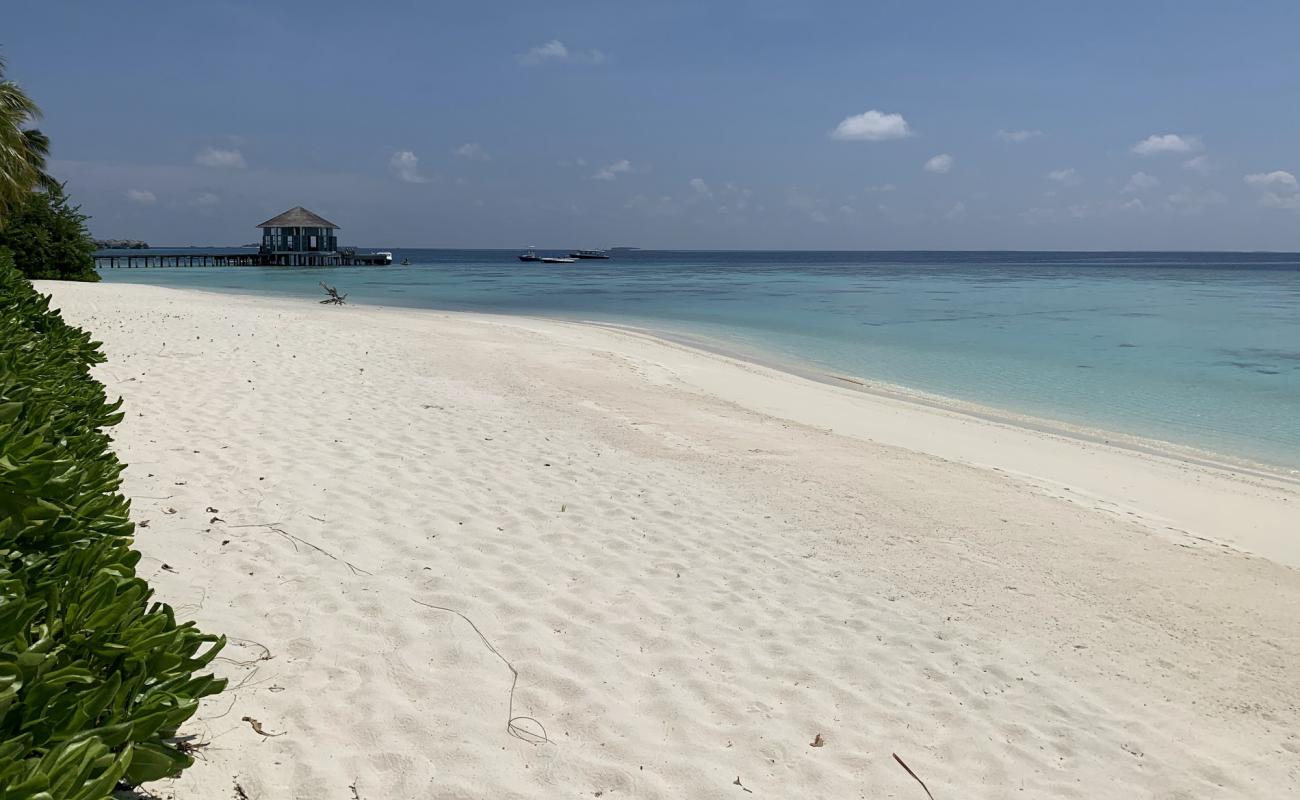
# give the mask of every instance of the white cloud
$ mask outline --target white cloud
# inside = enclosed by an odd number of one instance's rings
[[[557,39],[552,39],[525,52],[516,56],[518,62],[525,65],[536,65],[548,62],[574,62],[594,64],[604,63],[606,56],[601,50],[577,51],[572,51]]]
[[[156,203],[157,199],[154,193],[148,190],[128,189],[125,194],[126,198],[131,202],[143,205],[152,205]]]
[[[882,141],[892,139],[904,138],[911,135],[911,128],[901,114],[893,113],[883,113],[873,109],[857,115],[845,118],[830,134],[833,139],[860,141]]]
[[[1046,177],[1051,180],[1055,181],[1064,185],[1071,186],[1078,184],[1080,179],[1075,168],[1063,168],[1048,172]]]
[[[1157,178],[1144,172],[1140,171],[1132,175],[1122,190],[1122,193],[1133,193],[1158,186],[1160,182]]]
[[[995,134],[996,138],[1002,141],[1012,143],[1022,143],[1029,140],[1043,135],[1043,131],[1034,129],[1036,130],[1018,130],[1012,131],[1000,130]]]
[[[632,167],[628,160],[622,159],[606,166],[597,171],[591,178],[598,180],[611,181],[615,180],[618,174],[630,172]]]
[[[1197,213],[1209,206],[1221,204],[1226,201],[1226,197],[1221,193],[1215,190],[1199,190],[1183,189],[1169,195],[1166,199],[1169,207],[1175,210],[1190,213]]]
[[[213,147],[207,147],[195,155],[194,160],[197,164],[213,168],[225,168],[242,169],[246,167],[246,163],[239,149],[221,149]]]
[[[966,206],[964,201],[958,201],[946,212],[944,216],[946,219],[953,220],[963,218],[966,212]]]
[[[1174,134],[1165,134],[1163,135],[1152,135],[1134,145],[1131,149],[1133,153],[1144,156],[1164,154],[1176,154],[1191,153],[1201,148],[1201,141],[1199,137]]]
[[[1145,206],[1142,200],[1138,198],[1132,198],[1122,205],[1123,209],[1135,211],[1145,211]]]
[[[586,159],[580,157],[575,159],[566,159],[557,162],[557,166],[562,168],[579,167],[585,167],[589,164]]]
[[[419,174],[419,157],[412,151],[395,151],[389,162],[390,169],[402,181],[410,183],[426,183],[429,179]]]
[[[1264,207],[1300,211],[1300,194],[1294,194],[1284,195],[1270,191],[1262,194],[1259,199],[1259,204]]]
[[[1295,191],[1299,188],[1296,177],[1292,173],[1281,170],[1271,172],[1244,175],[1243,181],[1249,185],[1259,187],[1280,187],[1285,190]]]
[[[1212,165],[1207,155],[1202,154],[1193,157],[1183,162],[1183,167],[1190,170],[1203,174],[1207,174],[1211,171]]]
[[[191,205],[199,207],[210,207],[219,204],[221,199],[217,194],[205,191],[198,194],[190,201]]]
[[[452,151],[456,157],[472,160],[487,161],[491,158],[481,144],[474,142],[470,142],[457,147]]]
[[[703,196],[710,196],[711,192],[706,182],[701,178],[696,177],[691,179],[689,182],[691,189],[697,194]]]
[[[1262,207],[1290,210],[1300,210],[1300,186],[1292,173],[1280,170],[1267,173],[1249,174],[1243,177],[1244,182],[1253,187],[1264,190],[1259,196],[1258,201]]]
[[[560,41],[554,39],[532,48],[518,57],[521,63],[532,64],[537,64],[547,60],[564,60],[568,58],[569,54],[567,47]]]
[[[926,171],[937,174],[946,174],[951,170],[954,160],[951,155],[944,153],[935,156],[926,161],[923,168]]]
[[[869,193],[876,193],[891,192],[896,190],[896,186],[891,183],[884,183],[886,184],[873,185],[864,187],[863,191]]]

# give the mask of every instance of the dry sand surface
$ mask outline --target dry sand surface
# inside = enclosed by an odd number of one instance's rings
[[[925,798],[925,792],[890,755],[898,753],[938,798],[1293,798],[1300,789],[1300,515],[1294,481],[1211,468],[828,385],[628,333],[588,325],[205,294],[142,286],[44,284],[70,321],[93,329],[110,358],[96,373],[127,401],[116,444],[126,463],[144,575],[181,614],[232,640],[217,668],[233,688],[208,702],[186,728],[208,744],[184,778],[150,787],[163,798],[325,798]],[[512,674],[503,658],[519,671],[512,705],[523,740],[507,730]]]

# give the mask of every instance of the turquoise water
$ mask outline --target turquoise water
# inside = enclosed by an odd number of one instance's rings
[[[396,259],[410,258],[411,267],[307,269],[237,268],[102,270],[106,281],[315,297],[322,279],[348,293],[350,301],[615,322],[710,338],[738,349],[1052,419],[1155,438],[1290,468],[1300,468],[1300,254],[1200,253],[987,253],[632,252],[606,262],[540,265],[517,263],[513,251],[394,250]]]

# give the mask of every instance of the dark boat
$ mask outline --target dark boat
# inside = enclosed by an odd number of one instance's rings
[[[576,259],[590,260],[599,259],[609,259],[610,255],[604,251],[600,250],[574,250],[569,253],[570,257]]]
[[[540,256],[537,255],[534,248],[529,248],[527,252],[518,256],[518,260],[525,262],[539,262],[543,260]]]

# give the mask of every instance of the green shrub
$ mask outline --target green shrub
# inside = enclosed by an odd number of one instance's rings
[[[56,185],[46,190],[32,190],[0,225],[0,248],[12,249],[15,262],[24,275],[32,279],[56,279],[86,281],[99,281],[100,277],[94,266],[94,244],[85,226],[86,216],[80,213],[80,206],[70,206],[62,186]]]
[[[88,369],[105,359],[88,333],[67,324],[14,268],[11,255],[0,249],[0,800],[105,800],[120,780],[132,785],[179,774],[193,759],[175,746],[176,730],[196,711],[199,698],[222,691],[226,681],[193,673],[205,667],[224,644],[224,639],[201,633],[190,623],[178,624],[170,607],[149,601],[153,590],[134,572],[141,555],[132,548],[129,502],[120,492],[121,464],[110,449],[106,429],[120,421],[120,401],[111,404]]]

